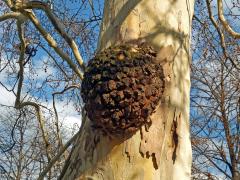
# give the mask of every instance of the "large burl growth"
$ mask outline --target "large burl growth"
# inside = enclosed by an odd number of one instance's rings
[[[121,45],[119,46],[111,47],[97,54],[94,58],[89,61],[88,66],[84,75],[84,79],[82,83],[82,89],[81,93],[89,119],[91,120],[94,128],[100,129],[105,133],[111,136],[119,136],[132,134],[143,125],[151,126],[151,121],[149,117],[158,105],[164,90],[164,76],[162,66],[156,62],[157,53],[151,47],[137,46]]]

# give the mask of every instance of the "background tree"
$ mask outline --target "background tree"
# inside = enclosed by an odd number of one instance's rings
[[[193,176],[197,179],[205,178],[214,179],[239,179],[239,97],[240,93],[239,88],[239,49],[239,39],[232,37],[229,33],[225,32],[223,27],[220,22],[216,17],[217,12],[214,4],[207,0],[206,2],[201,1],[197,1],[198,9],[195,13],[193,28],[193,54],[192,75],[191,112],[192,122],[191,120],[192,133],[193,155]],[[239,8],[239,4],[235,1],[229,1],[225,6],[225,13],[231,25],[239,23],[239,17],[236,13]]]

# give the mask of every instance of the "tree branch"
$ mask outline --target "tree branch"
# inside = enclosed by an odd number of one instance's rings
[[[18,19],[21,15],[21,13],[15,12],[10,12],[12,13],[7,13],[0,16],[0,22],[3,21],[7,20],[8,19],[15,18],[13,19]]]
[[[40,110],[40,106],[36,103],[32,102],[21,102],[21,94],[24,77],[24,55],[26,46],[26,42],[24,36],[24,35],[22,24],[24,23],[18,20],[17,23],[18,33],[21,44],[20,55],[18,63],[19,63],[19,73],[18,71],[19,80],[17,90],[17,92],[15,104],[16,109],[20,109],[26,106],[31,106],[35,108],[40,127],[45,144],[47,157],[49,161],[51,160],[50,153],[50,145],[47,134],[45,132],[44,122],[43,117]]]
[[[218,13],[219,19],[222,24],[224,28],[229,34],[235,38],[240,39],[240,33],[235,32],[231,27],[225,18],[223,12],[223,5],[222,0],[217,0],[218,8]]]
[[[63,88],[65,89],[60,92],[56,92],[52,94],[53,100],[53,107],[55,115],[55,122],[56,120],[55,124],[57,132],[57,135],[59,147],[63,147],[62,139],[60,134],[59,125],[59,121],[58,114],[55,102],[55,95],[57,95],[62,94],[68,90],[72,89],[73,88],[79,88],[79,85],[72,85],[68,87]],[[65,160],[67,159],[65,154]]]
[[[12,1],[10,0],[3,0],[7,5],[10,9],[13,5],[12,6]]]
[[[216,29],[220,38],[221,48],[222,46],[224,56],[231,61],[232,65],[237,69],[240,70],[240,68],[237,62],[234,61],[228,54],[226,48],[225,40],[223,32],[222,32],[214,18],[212,12],[210,5],[210,1],[208,0],[206,0],[207,7],[209,15],[209,17],[212,23]]]
[[[81,135],[86,119],[87,118],[83,115],[82,123],[79,131],[61,148],[59,152],[51,161],[48,165],[40,174],[38,180],[43,180],[45,175],[47,174],[55,163],[65,151],[79,136],[80,135]]]
[[[84,70],[84,63],[82,58],[79,52],[78,47],[75,42],[64,30],[62,26],[56,18],[54,14],[52,12],[47,3],[42,2],[38,1],[32,1],[27,3],[22,6],[23,9],[34,9],[34,8],[43,10],[46,14],[49,19],[52,23],[54,27],[57,31],[65,40],[71,48],[79,66]]]
[[[69,57],[69,56],[62,51],[58,46],[57,43],[49,33],[45,31],[45,30],[41,25],[37,18],[36,17],[33,13],[34,12],[29,12],[23,11],[22,13],[28,17],[34,25],[39,32],[41,33],[44,38],[48,43],[57,53],[60,57],[67,61],[67,62],[70,67],[77,75],[80,79],[83,79],[83,75],[82,73],[74,63]]]

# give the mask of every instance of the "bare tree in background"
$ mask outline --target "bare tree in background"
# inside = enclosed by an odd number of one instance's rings
[[[240,41],[230,33],[226,32],[220,20],[215,17],[217,6],[207,0],[206,2],[198,1],[198,11],[195,12],[193,27],[193,51],[192,78],[191,107],[191,118],[193,154],[193,177],[196,179],[206,178],[211,179],[239,179],[240,156],[239,143],[239,136],[240,132],[239,127],[239,110],[240,106],[239,101],[240,94],[239,63],[239,49]],[[237,1],[228,2],[225,12],[228,13],[227,17],[232,24],[240,22],[240,17],[237,13],[239,9],[240,5]]]

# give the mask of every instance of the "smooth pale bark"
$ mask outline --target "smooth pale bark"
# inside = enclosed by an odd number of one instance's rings
[[[98,47],[99,51],[112,45],[127,43],[146,44],[153,46],[158,52],[158,56],[157,60],[161,63],[164,69],[166,85],[164,95],[160,104],[155,113],[151,116],[152,124],[147,132],[144,127],[129,138],[117,139],[110,139],[106,136],[102,136],[96,131],[92,130],[88,118],[84,125],[84,131],[79,137],[73,148],[71,155],[65,166],[60,178],[69,180],[74,179],[80,179],[129,180],[139,179],[148,180],[167,180],[176,179],[181,180],[190,179],[191,165],[191,149],[189,125],[190,61],[189,46],[194,0],[105,0],[104,15]]]

